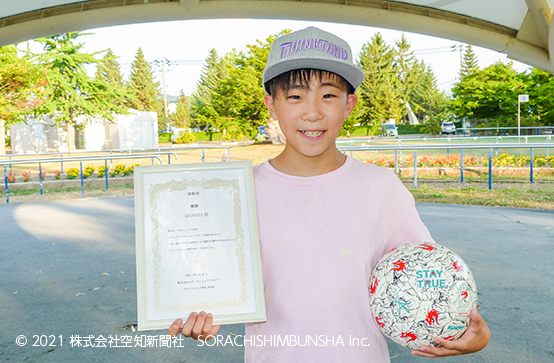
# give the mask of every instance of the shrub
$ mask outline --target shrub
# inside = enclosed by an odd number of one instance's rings
[[[179,144],[181,144],[192,143],[196,141],[195,135],[192,133],[187,132],[176,139],[175,138],[174,143]]]
[[[158,137],[159,143],[170,143],[171,141],[171,133],[160,133]]]
[[[29,182],[30,180],[31,172],[28,171],[23,173],[23,181],[25,182]]]
[[[12,172],[9,172],[7,175],[8,183],[12,183],[16,182],[16,174]]]
[[[56,181],[57,179],[58,181],[61,177],[61,172],[58,170],[57,169],[54,173]]]
[[[46,175],[46,172],[41,172],[37,173],[37,174],[39,178],[39,180],[44,180]]]

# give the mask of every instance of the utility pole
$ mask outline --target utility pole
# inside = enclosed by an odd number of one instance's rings
[[[164,115],[166,127],[166,131],[169,132],[168,112],[167,105],[167,95],[166,91],[165,72],[165,59],[162,59],[161,64],[162,62],[162,80],[163,84],[164,102]]]
[[[461,76],[461,72],[463,65],[463,55],[464,45],[462,44],[456,44],[451,47],[453,52],[454,51],[459,50],[460,52],[460,74]]]
[[[166,128],[166,132],[169,132],[169,120],[168,116],[167,97],[166,89],[165,74],[165,66],[166,62],[169,63],[168,59],[163,58],[163,59],[154,61],[156,64],[161,63],[162,69],[162,80],[163,90],[164,112],[164,117]]]

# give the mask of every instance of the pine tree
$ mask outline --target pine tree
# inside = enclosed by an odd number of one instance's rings
[[[123,102],[126,93],[125,89],[98,79],[90,78],[85,69],[85,65],[96,64],[100,61],[95,58],[95,54],[81,52],[84,43],[76,43],[77,38],[85,34],[81,32],[72,32],[64,34],[38,39],[44,46],[45,53],[37,54],[37,58],[42,65],[48,68],[47,79],[48,83],[45,88],[47,99],[35,110],[35,114],[45,114],[54,116],[57,124],[66,123],[68,138],[68,147],[70,151],[74,150],[74,121],[78,116],[101,117],[112,121],[114,113],[127,114],[127,109],[120,106]]]
[[[392,119],[398,120],[402,117],[403,107],[401,103],[401,95],[399,91],[401,87],[394,62],[394,51],[384,40],[380,33],[375,33],[370,42],[364,44],[360,53],[358,64],[364,71],[366,75],[364,81],[359,89],[359,104],[362,109],[360,113],[363,122],[378,125]]]
[[[129,84],[128,86],[132,95],[128,102],[129,107],[133,108],[139,111],[154,111],[158,113],[158,124],[159,128],[165,128],[165,121],[163,111],[163,106],[160,97],[159,82],[155,82],[152,68],[146,60],[143,52],[140,47],[131,66],[131,70]]]
[[[200,76],[200,80],[193,96],[193,102],[191,106],[193,115],[197,125],[202,126],[206,128],[217,123],[220,118],[220,116],[217,110],[219,108],[215,97],[216,91],[220,86],[221,80],[225,71],[225,63],[219,57],[216,50],[211,48]]]
[[[176,109],[173,115],[173,123],[175,127],[181,128],[185,128],[189,126],[190,111],[190,107],[188,99],[183,90],[181,89]]]
[[[123,78],[122,73],[121,75],[120,65],[116,59],[117,59],[111,48],[108,48],[105,56],[102,60],[97,66],[96,78],[105,80],[106,82],[110,82],[122,86],[124,85]]]
[[[401,112],[402,117],[405,117],[407,113],[406,103],[409,103],[415,113],[422,111],[422,107],[417,101],[418,96],[422,93],[424,89],[421,84],[420,79],[425,70],[425,66],[422,61],[418,61],[413,52],[409,43],[404,34],[402,34],[401,39],[395,42],[396,47],[395,52],[394,62],[401,88],[398,90],[401,95],[402,103],[404,107]]]
[[[463,56],[462,61],[460,72],[460,78],[462,79],[466,77],[479,71],[478,61],[474,52],[471,45],[467,45]]]

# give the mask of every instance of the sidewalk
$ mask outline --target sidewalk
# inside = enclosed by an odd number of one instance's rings
[[[197,347],[198,342],[190,340],[181,341],[182,347],[141,348],[148,341],[164,341],[165,331],[133,332],[129,326],[136,323],[136,296],[133,198],[85,199],[45,202],[0,204],[1,235],[0,244],[0,361],[57,362],[242,362],[243,347],[234,346]],[[493,337],[487,349],[471,356],[450,358],[448,362],[554,362],[552,304],[554,297],[554,273],[551,268],[554,251],[554,213],[550,212],[480,207],[421,204],[417,207],[435,239],[460,254],[472,268],[477,283],[482,314],[491,328]],[[392,362],[415,362],[420,360],[410,355],[409,351],[390,343]],[[222,327],[222,335],[245,333],[242,324]],[[20,335],[27,339],[26,346],[17,346],[25,341]],[[74,345],[79,340],[81,346],[71,346],[72,336]],[[106,347],[82,347],[87,344]]]

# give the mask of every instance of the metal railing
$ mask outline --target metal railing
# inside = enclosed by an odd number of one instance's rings
[[[0,162],[3,157],[8,160],[12,160],[24,157],[35,156],[50,156],[54,157],[59,155],[61,159],[60,164],[61,173],[64,174],[63,162],[69,160],[67,155],[75,154],[102,153],[109,153],[111,157],[114,153],[139,155],[143,152],[150,152],[147,154],[158,154],[158,156],[167,155],[169,164],[171,164],[171,156],[174,156],[175,160],[177,160],[177,154],[173,151],[178,150],[201,150],[201,162],[205,162],[205,149],[224,149],[221,161],[231,161],[231,147],[244,145],[240,143],[225,143],[221,145],[205,145],[183,146],[168,146],[153,148],[121,149],[115,149],[92,151],[81,150],[77,151],[66,151],[42,153],[24,154],[10,154],[0,155]],[[113,170],[113,165],[111,167]]]
[[[464,172],[463,149],[489,149],[488,167],[489,169],[488,177],[489,189],[492,189],[492,167],[493,149],[501,148],[502,149],[528,148],[530,156],[530,183],[534,183],[534,149],[547,149],[553,145],[549,143],[536,143],[518,144],[514,143],[498,144],[440,144],[410,145],[406,144],[400,145],[376,145],[354,146],[338,146],[339,150],[343,153],[357,151],[384,150],[394,150],[394,164],[395,172],[398,176],[398,150],[414,150],[414,177],[413,181],[414,189],[417,189],[417,150],[427,150],[440,149],[438,150],[456,149],[460,149],[460,167],[461,177],[460,182],[464,183]]]
[[[495,127],[473,128],[462,128],[456,129],[456,136],[460,133],[466,135],[470,134],[472,132],[475,137],[477,132],[486,132],[488,137],[490,134],[490,130],[494,131],[498,132],[498,131],[502,130],[502,136],[506,136],[506,130],[511,130],[515,131],[520,130],[535,130],[537,136],[542,129],[546,132],[550,132],[551,135],[554,130],[554,126],[524,126],[522,127]]]
[[[376,139],[371,139],[359,138],[348,140],[337,140],[336,144],[338,145],[361,146],[366,146],[366,144],[398,143],[398,145],[402,145],[403,142],[427,142],[446,141],[447,145],[452,143],[453,141],[456,146],[456,141],[460,141],[463,143],[467,143],[469,137],[455,137],[450,136],[446,137],[427,137],[413,138],[391,139],[380,138]],[[532,143],[534,139],[544,139],[546,143],[550,143],[552,139],[552,135],[543,135],[539,136],[533,135],[524,135],[522,136],[481,136],[472,138],[475,141],[489,140],[494,140],[496,144],[503,145],[509,143],[509,141],[514,140],[520,141],[523,140],[526,145],[530,139]],[[546,156],[549,156],[549,148],[546,148]],[[449,149],[447,149],[447,153],[449,156]],[[554,147],[552,144],[550,147]]]
[[[4,171],[5,193],[6,199],[6,203],[9,203],[9,189],[8,174],[6,166],[25,164],[39,164],[39,169],[40,193],[43,194],[43,189],[42,164],[47,163],[57,163],[63,161],[79,161],[80,165],[81,191],[83,199],[85,197],[84,186],[84,179],[82,163],[84,161],[99,160],[104,160],[105,172],[105,182],[106,190],[109,190],[108,179],[108,174],[107,161],[115,159],[138,159],[147,158],[152,159],[152,163],[154,164],[154,159],[158,160],[159,164],[162,164],[162,160],[160,156],[155,154],[139,153],[135,154],[123,155],[88,156],[76,157],[40,158],[34,159],[16,160],[0,161],[0,165],[3,165]]]
[[[61,174],[64,174],[64,162],[68,162],[72,161],[74,157],[63,155],[78,153],[78,154],[97,153],[109,153],[111,158],[113,159],[117,158],[113,154],[113,152],[119,152],[129,154],[129,151],[124,150],[112,149],[114,150],[92,151],[84,151],[62,152],[37,153],[35,154],[12,154],[0,155],[0,158],[6,158],[10,161],[17,161],[17,159],[24,157],[28,158],[24,160],[34,160],[27,157],[32,156],[32,157],[39,156],[50,156],[53,158],[59,155]],[[158,149],[150,149],[155,150],[154,153],[145,153],[137,152],[131,154],[134,155],[150,155],[157,154],[160,158],[162,154],[163,155],[167,155],[168,159],[168,164],[171,164],[171,155],[177,160],[177,154],[172,151],[162,151]],[[12,171],[11,166],[13,164],[18,164],[14,162],[10,164],[10,172]],[[143,151],[148,149],[138,149],[135,151]],[[35,160],[44,159],[46,158],[35,158]],[[4,164],[0,159],[0,165]],[[113,163],[110,168],[113,169]],[[81,157],[85,158],[88,156],[83,156]],[[96,156],[101,156],[99,155],[93,155]],[[39,161],[35,162],[38,163]]]

